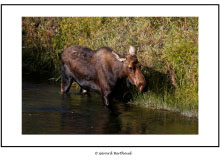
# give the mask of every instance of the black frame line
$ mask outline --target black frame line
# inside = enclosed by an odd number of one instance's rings
[[[1,148],[2,146],[2,4],[1,6]]]
[[[220,31],[219,26],[219,12],[220,14],[219,9],[219,3],[218,6],[218,148],[219,146],[219,140],[220,142],[219,137],[219,29]]]
[[[16,5],[21,6],[19,5],[27,6],[31,6],[33,5],[38,6],[38,5],[42,6],[46,5],[44,6],[50,6],[48,5],[55,6],[70,6],[68,5],[77,6],[142,6],[144,5],[153,6],[151,5],[156,6],[181,6],[179,5],[188,6],[193,6],[198,5],[203,6],[218,5],[220,4],[0,4],[3,5],[14,5],[18,6]]]
[[[219,125],[219,119],[220,121],[219,114],[219,97],[218,100],[218,145],[216,146],[3,146],[2,141],[2,10],[3,6],[71,6],[115,6],[158,6],[215,6],[217,5],[218,7],[218,97],[219,95],[219,66],[220,68],[219,61],[219,23],[219,4],[5,4],[1,4],[1,147],[5,147],[8,148],[13,147],[11,148],[18,147],[22,147],[20,148],[27,147],[46,147],[44,148],[51,147],[55,148],[60,147],[66,147],[88,148],[101,148],[99,147],[108,148],[129,148],[127,147],[134,148],[146,148],[150,147],[155,148],[163,148],[165,147],[170,148],[174,147],[181,148],[179,147],[187,148],[185,147],[192,148],[197,147],[199,148],[208,147],[212,148],[219,147],[220,140],[219,139],[219,130],[220,132]]]

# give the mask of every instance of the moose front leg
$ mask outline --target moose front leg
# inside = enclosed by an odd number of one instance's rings
[[[109,106],[109,100],[108,95],[104,95],[103,98],[104,104],[105,106]]]
[[[110,105],[110,93],[112,92],[108,91],[103,91],[102,94],[103,102],[105,106],[109,107]]]

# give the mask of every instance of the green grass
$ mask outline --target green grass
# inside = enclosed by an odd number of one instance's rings
[[[22,20],[22,44],[23,72],[28,73],[38,72],[49,74],[52,80],[59,81],[60,73],[60,53],[66,48],[71,45],[79,45],[86,46],[92,49],[96,49],[103,46],[109,46],[119,53],[123,54],[127,52],[130,45],[136,46],[139,60],[142,65],[142,70],[146,78],[148,90],[142,94],[138,93],[136,89],[129,89],[133,96],[131,103],[143,104],[150,107],[167,109],[180,112],[187,115],[198,116],[198,17],[74,17],[62,17],[58,18],[54,17],[24,17]]]
[[[197,117],[198,115],[198,102],[196,101],[192,102],[194,101],[190,98],[186,98],[184,97],[180,98],[177,96],[173,96],[169,94],[165,94],[164,96],[158,95],[154,93],[149,91],[149,92],[142,94],[139,93],[133,96],[133,99],[130,103],[143,105],[149,108],[159,109],[163,109],[165,110],[178,112],[182,114],[183,115],[190,117]]]

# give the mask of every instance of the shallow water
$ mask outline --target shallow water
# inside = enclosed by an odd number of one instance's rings
[[[103,104],[100,95],[93,93],[89,96],[84,96],[78,93],[80,92],[72,89],[68,95],[61,95],[59,86],[57,85],[39,82],[27,81],[23,81],[22,88],[22,133],[25,134],[198,134],[198,120],[194,118],[189,118],[176,113],[160,110],[149,109],[142,106],[124,104],[118,102],[113,105],[111,109],[106,108]]]

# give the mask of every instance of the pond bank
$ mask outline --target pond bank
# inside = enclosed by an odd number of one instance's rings
[[[170,112],[174,112],[180,114],[181,116],[185,116],[190,118],[194,118],[198,119],[198,111],[194,110],[195,111],[183,111],[178,108],[173,108],[165,106],[154,106],[147,104],[149,103],[139,102],[129,102],[128,104],[136,105],[140,105],[148,109],[161,110],[169,111]]]

